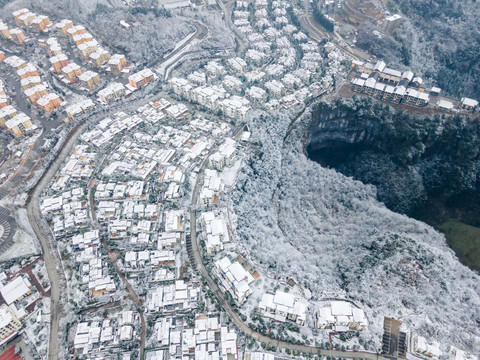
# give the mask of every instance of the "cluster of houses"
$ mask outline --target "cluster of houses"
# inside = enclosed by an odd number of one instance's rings
[[[251,46],[247,51],[244,59],[234,57],[221,61],[211,61],[200,70],[195,71],[185,78],[172,78],[169,82],[170,87],[174,93],[192,102],[200,104],[211,111],[220,113],[230,118],[245,120],[248,112],[252,105],[267,109],[289,108],[302,103],[321,92],[331,84],[331,78],[343,59],[343,55],[335,51],[333,44],[326,44],[323,50],[316,43],[307,41],[307,36],[291,23],[288,13],[289,3],[274,0],[269,8],[267,1],[257,0],[252,8],[245,2],[237,2],[237,7],[233,14],[234,23],[238,30],[247,37]],[[322,77],[321,64],[325,58],[331,66]]]
[[[249,101],[243,97],[235,95],[227,98],[227,92],[223,87],[219,86],[210,87],[205,85],[197,87],[194,87],[188,80],[181,78],[172,78],[169,82],[169,84],[174,93],[190,101],[195,102],[207,108],[212,111],[220,111],[228,117],[241,120],[245,120],[250,109]]]
[[[33,124],[29,116],[22,112],[18,112],[12,105],[5,106],[7,107],[0,108],[0,124],[2,128],[8,130],[12,135],[16,137],[20,137],[26,133],[24,132],[31,132],[37,128],[37,126]]]
[[[0,31],[1,35],[4,39],[8,39],[14,42],[19,45],[24,45],[27,39],[24,32],[20,27],[24,29],[32,29],[36,33],[41,33],[46,32],[50,29],[52,25],[48,17],[44,15],[38,15],[25,8],[13,12],[12,16],[13,15],[16,27],[14,28],[10,28],[2,21],[0,21]]]
[[[195,320],[193,324],[189,324],[177,316],[166,316],[158,319],[155,325],[156,338],[157,342],[161,348],[167,348],[164,350],[154,350],[153,356],[149,359],[160,359],[193,358],[201,360],[238,360],[237,339],[237,335],[235,331],[221,324],[218,316],[200,313],[195,316]]]
[[[100,235],[98,230],[88,230],[89,213],[87,207],[88,206],[83,188],[79,187],[63,192],[57,196],[45,197],[42,202],[40,207],[43,216],[52,221],[52,231],[57,239],[68,239],[68,243],[69,247],[72,251],[73,259],[79,272],[79,286],[84,286],[88,291],[90,297],[95,298],[106,295],[113,294],[116,290],[115,280],[109,273],[108,263],[104,259],[100,249]]]
[[[413,72],[409,71],[402,72],[394,69],[388,68],[385,63],[381,60],[374,64],[354,60],[352,65],[362,76],[352,79],[352,87],[355,92],[363,93],[374,98],[395,103],[402,103],[411,106],[420,107],[424,107],[428,106],[431,100],[431,95],[437,98],[442,90],[434,86],[428,91],[422,86],[423,80],[419,77],[415,77]],[[478,105],[478,101],[463,97],[458,105],[459,110],[473,111]],[[451,111],[455,107],[452,101],[445,99],[438,99],[435,104],[435,108],[446,111]]]
[[[202,293],[198,281],[181,278],[185,257],[183,245],[187,211],[176,209],[183,194],[182,188],[188,173],[192,173],[207,157],[214,143],[224,144],[221,153],[229,158],[222,160],[225,164],[232,164],[236,146],[234,139],[223,140],[232,129],[227,123],[210,121],[202,117],[191,118],[189,109],[182,103],[173,104],[164,98],[143,106],[133,113],[120,112],[98,122],[81,135],[80,141],[59,171],[47,195],[41,203],[42,214],[47,218],[58,241],[64,241],[71,256],[63,254],[64,261],[74,261],[72,276],[77,277],[78,289],[100,302],[115,295],[118,284],[101,250],[103,237],[119,250],[119,263],[133,288],[145,293],[145,306],[148,316],[158,317],[157,323],[173,317],[178,324],[185,315],[196,310]],[[77,328],[74,343],[76,353],[92,356],[103,351],[121,348],[122,342],[137,338],[136,326],[127,326],[109,317],[105,320],[83,322]],[[191,332],[191,327],[184,333],[180,332],[180,345],[175,348],[175,338],[170,339],[169,351],[181,354],[183,334],[190,354],[202,354],[231,359],[231,354],[236,355],[236,333],[220,330],[213,344],[202,343],[201,329],[197,344],[192,347],[192,339],[186,341]],[[208,232],[228,242],[230,235],[225,218],[208,217]],[[212,173],[207,176],[206,188],[218,190],[218,196],[223,190],[217,170],[209,169]],[[228,146],[233,147],[234,151],[228,151]]]
[[[66,86],[75,91],[87,90],[91,92],[101,87],[104,82],[99,73],[120,77],[128,77],[127,82],[119,79],[111,82],[97,93],[99,101],[106,104],[128,95],[146,85],[155,81],[157,77],[150,69],[146,68],[128,76],[133,66],[127,60],[123,54],[110,54],[83,25],[75,24],[72,20],[64,19],[52,24],[47,16],[33,14],[29,9],[20,9],[13,13],[15,23],[22,28],[32,30],[37,45],[46,50],[46,60],[50,66],[49,70],[51,74]],[[23,91],[31,103],[45,111],[50,112],[68,103],[62,101],[59,95],[49,90],[49,85],[41,77],[36,66],[16,56],[5,57],[5,52],[0,52],[0,62],[4,60],[9,65],[16,71],[20,79]],[[65,107],[68,120],[78,118],[95,109],[95,103],[90,99],[85,99]],[[9,29],[5,22],[0,21],[0,35],[23,45],[27,39],[21,28]],[[28,127],[28,120],[23,116],[9,123],[12,133],[16,136],[20,136]],[[9,105],[7,94],[0,94],[0,108]],[[73,59],[66,55],[71,48]],[[43,56],[41,60],[37,60],[35,64],[43,61]],[[81,62],[88,67],[83,68]]]
[[[56,75],[59,79],[67,84],[71,84],[80,83],[85,89],[93,90],[96,86],[100,84],[100,77],[97,72],[90,70],[84,71],[79,64],[69,60],[63,51],[59,41],[56,37],[49,37],[46,41],[40,40],[39,44],[47,48],[47,52],[50,57],[49,60],[52,66],[50,69],[52,73]],[[83,26],[73,26],[73,22],[69,20],[63,20],[55,25],[57,32],[61,38],[67,35],[68,41],[77,45],[77,49],[84,60],[88,59],[89,50],[98,49],[98,44],[93,38],[91,34],[87,32]]]
[[[115,81],[110,83],[104,88],[98,91],[97,95],[100,102],[104,104],[109,104],[126,96],[148,84],[152,83],[158,79],[156,75],[148,68],[142,70],[129,76],[128,79],[129,82],[125,85],[120,82]]]
[[[131,310],[126,310],[108,317],[102,320],[81,322],[76,325],[75,333],[73,341],[73,350],[77,356],[85,355],[96,356],[100,356],[110,354],[117,352],[120,344],[127,344],[136,338],[137,331],[140,331],[140,321],[138,313]]]
[[[74,25],[73,20],[65,19],[56,23],[55,27],[57,34],[60,38],[66,38],[70,43],[75,45],[77,50],[83,61],[99,69],[110,72],[114,74],[128,73],[128,69],[125,69],[128,64],[124,54],[114,54],[112,55],[96,41],[92,34],[88,32],[84,26],[80,25]],[[91,71],[87,71],[79,80],[91,90],[99,83],[98,73]],[[50,59],[57,73],[58,69],[68,65],[68,60],[64,54],[56,54],[56,58]],[[62,60],[66,60],[66,63],[58,64]],[[79,78],[82,74],[77,75]]]
[[[46,85],[43,82],[39,74],[38,70],[33,64],[29,63],[17,56],[13,55],[6,58],[4,62],[14,69],[19,79],[24,93],[31,103],[41,109],[47,112],[50,112],[58,108],[62,103],[61,98],[55,93],[48,90]]]

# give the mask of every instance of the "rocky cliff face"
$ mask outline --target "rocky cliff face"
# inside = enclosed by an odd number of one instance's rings
[[[309,157],[325,166],[333,168],[362,182],[375,185],[378,192],[378,198],[394,211],[421,218],[433,200],[445,203],[454,201],[456,197],[471,193],[474,197],[478,192],[480,161],[479,163],[480,131],[478,120],[456,116],[439,116],[422,118],[365,100],[356,100],[331,104],[319,104],[314,113],[310,131],[311,135],[307,150]]]

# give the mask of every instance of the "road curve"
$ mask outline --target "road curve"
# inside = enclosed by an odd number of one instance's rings
[[[216,283],[206,268],[202,261],[202,257],[196,239],[196,206],[201,182],[203,178],[208,158],[204,160],[197,177],[192,197],[190,216],[190,236],[186,236],[186,244],[188,253],[192,268],[197,268],[205,279],[209,287],[214,293],[219,302],[231,319],[238,327],[243,332],[258,341],[277,348],[288,349],[291,351],[297,351],[319,355],[340,358],[378,360],[391,360],[379,354],[370,352],[360,351],[354,351],[330,350],[317,347],[300,344],[296,344],[281,340],[271,338],[253,330],[242,320],[237,312],[233,309],[224,292]]]
[[[246,43],[238,33],[236,28],[232,22],[231,17],[232,13],[232,9],[227,9],[227,5],[225,5],[224,0],[217,0],[217,2],[223,12],[225,22],[230,29],[234,35],[236,42],[236,52],[237,56],[243,57],[244,52],[245,54],[246,48]]]
[[[67,139],[55,159],[44,172],[40,179],[30,192],[26,203],[26,207],[28,219],[41,245],[47,271],[51,286],[51,308],[50,329],[48,359],[58,359],[59,347],[59,329],[58,324],[61,317],[65,314],[63,309],[62,298],[66,294],[65,290],[67,285],[60,257],[50,230],[44,221],[40,211],[39,205],[40,197],[44,189],[50,184],[60,167],[72,150],[81,134],[86,130],[89,124],[106,117],[118,111],[130,111],[150,101],[156,100],[162,96],[156,95],[139,99],[130,103],[117,106],[106,112],[98,114],[92,117],[88,121],[74,127],[67,136]],[[145,327],[142,321],[142,329]]]

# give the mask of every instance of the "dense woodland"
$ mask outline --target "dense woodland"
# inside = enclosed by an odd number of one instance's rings
[[[456,197],[480,191],[480,122],[469,117],[440,115],[432,117],[424,117],[397,110],[366,99],[355,99],[349,102],[338,102],[333,105],[322,103],[317,107],[312,128],[312,138],[308,149],[311,156],[323,164],[337,169],[346,175],[351,176],[364,182],[376,185],[378,192],[378,198],[394,211],[411,215],[421,215],[432,199],[447,203],[454,201]]]

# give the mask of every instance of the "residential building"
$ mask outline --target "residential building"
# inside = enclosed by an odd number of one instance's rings
[[[73,62],[72,62],[62,68],[62,72],[71,83],[73,83],[77,81],[77,79],[82,73],[81,67],[77,64]]]
[[[218,275],[222,285],[226,291],[229,291],[233,298],[241,305],[251,293],[250,285],[254,280],[253,276],[248,272],[244,268],[239,262],[232,262],[226,257],[225,257],[215,262],[215,268],[217,275]]]
[[[248,112],[250,109],[249,101],[246,98],[234,95],[229,98],[225,99],[219,103],[219,107],[225,116],[243,121],[245,121],[247,117]]]
[[[49,94],[45,95],[39,99],[38,98],[37,105],[42,109],[47,112],[51,112],[57,108],[61,105],[62,101],[58,95],[53,93],[47,93]]]
[[[87,99],[77,103],[69,106],[65,108],[68,118],[73,119],[95,108],[95,104],[91,99]]]
[[[87,32],[73,36],[72,40],[74,41],[78,48],[81,44],[92,41],[94,40],[92,35],[88,32]]]
[[[16,336],[18,332],[22,327],[21,323],[10,308],[6,304],[0,305],[0,345],[4,344],[15,336]]]
[[[307,305],[306,301],[292,294],[280,291],[276,291],[276,294],[268,293],[264,294],[258,306],[258,311],[263,315],[279,322],[285,322],[287,319],[292,321],[299,325],[304,325],[306,318],[306,313]]]
[[[125,95],[125,88],[123,84],[114,82],[98,92],[97,94],[100,100],[105,103],[110,103],[114,100],[120,98]]]
[[[131,85],[136,88],[139,88],[148,83],[150,83],[154,81],[155,80],[155,76],[153,72],[148,68],[146,68],[136,73],[131,75],[128,79],[130,84]]]
[[[100,83],[100,79],[99,74],[93,71],[88,70],[80,75],[78,78],[82,85],[86,87],[91,90],[93,90],[95,86],[99,84]]]
[[[453,360],[478,360],[478,357],[474,355],[468,353],[455,347],[455,346],[450,345],[448,351],[449,354]]]
[[[409,105],[422,107],[427,105],[429,100],[429,94],[424,92],[421,92],[417,90],[412,88],[408,88],[404,97],[404,102]]]
[[[199,86],[205,85],[207,80],[206,75],[204,72],[194,71],[194,72],[188,75],[188,80],[192,83]]]
[[[60,74],[62,72],[62,68],[68,65],[69,62],[67,57],[64,53],[57,55],[52,57],[49,59],[56,73]]]
[[[333,301],[319,309],[316,315],[316,327],[320,329],[333,329],[336,331],[347,331],[352,330],[359,331],[364,329],[368,324],[364,311],[356,307],[352,304],[350,302],[337,300],[339,301]]]
[[[25,43],[25,40],[26,38],[22,30],[18,28],[15,28],[10,30],[10,34],[13,41],[18,44],[21,45]]]
[[[226,75],[222,83],[225,88],[226,89],[232,92],[234,92],[240,90],[242,87],[242,82],[240,79],[230,75]]]
[[[36,104],[37,100],[44,96],[48,94],[48,92],[45,86],[40,84],[41,85],[36,85],[32,87],[25,90],[24,91],[25,94],[33,104]]]
[[[0,109],[0,123],[3,127],[5,125],[6,121],[12,118],[18,114],[17,110],[12,106],[10,105],[8,105]]]
[[[98,51],[98,45],[97,41],[93,40],[79,44],[78,49],[82,54],[85,60],[88,60],[91,54],[97,51]]]
[[[28,89],[42,84],[41,79],[39,76],[33,76],[22,79],[20,81],[22,88],[24,91]]]
[[[413,352],[423,357],[435,359],[439,359],[442,355],[441,344],[434,340],[428,340],[424,337],[417,334],[413,334],[412,339],[412,345]]]
[[[19,57],[14,55],[15,56],[10,56],[5,59],[5,63],[17,70],[27,65],[27,62]]]
[[[235,58],[231,58],[227,59],[227,62],[234,71],[238,73],[243,73],[247,68],[247,63],[241,58],[237,57]]]
[[[73,27],[73,21],[66,19],[63,20],[55,24],[55,27],[59,35],[62,36],[66,37],[68,35],[67,30]]]
[[[38,33],[43,32],[51,25],[51,23],[48,17],[44,15],[40,15],[33,19],[33,20],[31,24],[33,28],[34,31]]]
[[[255,86],[251,86],[246,90],[245,94],[249,100],[250,100],[256,105],[261,105],[267,98],[267,94],[265,90],[261,88]]]
[[[21,25],[26,28],[29,28],[32,22],[36,17],[36,14],[33,13],[29,11],[25,13],[24,13],[18,17],[20,24]]]
[[[91,53],[89,57],[92,62],[94,62],[97,67],[99,67],[110,60],[110,53],[106,50],[102,48],[99,47],[96,52]]]
[[[272,96],[278,98],[282,96],[284,91],[284,85],[280,82],[276,80],[272,80],[270,81],[265,83],[264,85],[265,87]]]
[[[5,39],[9,39],[11,37],[9,28],[8,27],[3,21],[0,21],[0,32],[3,38]]]
[[[33,287],[26,275],[20,275],[15,278],[6,284],[5,286],[0,289],[0,292],[6,304],[9,305],[13,304],[17,301],[21,300],[32,293],[32,289]]]
[[[212,212],[204,212],[201,218],[203,231],[206,238],[205,245],[207,253],[210,254],[215,253],[223,249],[223,244],[231,241],[230,233],[225,216],[221,215],[216,215]]]
[[[222,145],[220,145],[217,151],[212,154],[209,158],[209,166],[210,166],[220,171],[226,166],[228,167],[232,165],[235,157],[236,149],[236,141],[230,138],[227,138]]]
[[[35,127],[34,126],[31,121],[30,117],[23,113],[20,113],[5,122],[5,126],[15,137],[19,137],[23,135],[26,131],[30,130]]]
[[[122,54],[113,54],[108,61],[108,65],[113,72],[121,72],[126,65],[126,59],[124,55]]]
[[[24,8],[13,12],[12,14],[14,17],[15,22],[19,25],[23,25],[22,24],[20,20],[20,16],[22,16],[24,14],[29,13],[29,10],[25,8]]]
[[[205,172],[204,183],[201,191],[199,196],[200,202],[203,206],[210,206],[217,205],[219,197],[224,194],[223,193],[225,185],[221,180],[216,170],[206,169]]]
[[[205,66],[205,70],[206,70],[209,77],[214,78],[215,78],[224,74],[225,72],[225,68],[217,62],[215,61],[211,61]]]
[[[445,111],[449,111],[453,110],[454,106],[452,102],[442,99],[438,101],[437,102],[435,108]]]
[[[24,79],[30,77],[38,77],[39,75],[38,71],[35,66],[30,63],[27,63],[25,67],[21,67],[23,68],[17,70],[17,75],[21,78],[19,79]]]
[[[72,40],[74,36],[82,34],[87,32],[85,28],[81,25],[73,26],[69,26],[69,23],[67,23],[66,33]]]
[[[478,106],[478,101],[476,100],[464,97],[464,98],[461,99],[461,109],[472,111]]]

